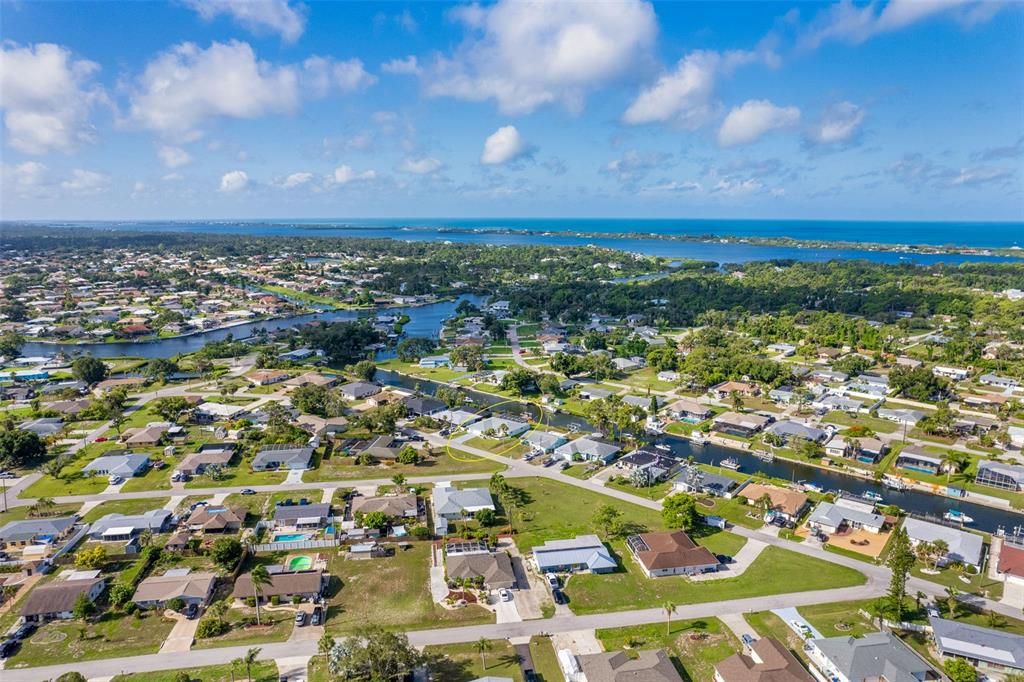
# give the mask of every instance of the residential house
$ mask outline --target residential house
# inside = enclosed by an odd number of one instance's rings
[[[582,400],[596,400],[607,399],[613,395],[613,391],[597,387],[581,386],[578,391],[577,395]]]
[[[205,402],[196,407],[193,411],[191,416],[191,420],[199,424],[206,424],[238,418],[248,410],[243,406],[220,403]]]
[[[440,482],[435,484],[432,492],[431,503],[435,532],[439,535],[447,535],[449,522],[471,518],[478,512],[485,509],[495,511],[495,506],[490,491],[485,488],[476,488],[456,489],[447,482]]]
[[[934,366],[931,372],[936,376],[942,377],[956,381],[962,381],[970,377],[971,371],[967,369],[944,366]]]
[[[715,555],[708,549],[693,542],[689,536],[681,530],[673,532],[656,532],[627,536],[626,544],[634,558],[648,578],[678,575],[694,575],[718,570],[719,562]]]
[[[98,577],[89,577],[66,579],[59,578],[55,581],[37,586],[22,600],[20,614],[28,622],[41,623],[53,620],[72,620],[75,605],[83,594],[91,602],[95,603],[105,588],[105,579]]]
[[[344,397],[350,400],[361,400],[377,394],[382,391],[382,387],[376,384],[359,381],[344,384],[340,387],[340,391]]]
[[[771,637],[766,637],[757,640],[749,646],[748,652],[735,654],[715,665],[715,682],[815,682],[815,678],[803,666],[786,645]]]
[[[907,445],[897,454],[894,464],[895,467],[923,473],[931,475],[935,475],[941,470],[942,464],[941,458],[931,455],[918,446],[912,445]]]
[[[125,478],[144,475],[150,464],[148,455],[123,451],[111,451],[105,455],[98,457],[85,466],[82,471],[88,475],[94,475],[119,476]]]
[[[797,402],[803,390],[789,385],[782,385],[772,389],[768,393],[768,398],[777,403],[786,404],[792,404]]]
[[[671,418],[692,423],[696,423],[704,420],[708,418],[712,415],[712,411],[708,406],[693,400],[683,398],[675,401],[667,406],[667,413]]]
[[[984,544],[982,536],[972,533],[910,517],[904,520],[903,527],[907,533],[911,544],[915,547],[922,542],[928,542],[933,543],[939,540],[944,541],[948,547],[946,554],[938,561],[939,566],[954,562],[958,562],[978,568],[982,565],[984,553]]]
[[[290,375],[287,371],[275,369],[259,369],[249,374],[246,378],[252,383],[259,386],[270,385],[287,380]]]
[[[819,347],[816,352],[816,356],[819,361],[826,362],[831,362],[841,358],[844,354],[843,350],[832,347]]]
[[[623,651],[581,655],[576,657],[582,675],[580,679],[589,682],[682,682],[682,679],[665,650],[641,650],[630,653]]]
[[[798,422],[787,420],[783,420],[772,423],[764,431],[773,435],[782,440],[783,443],[790,444],[795,441],[810,441],[816,443],[822,443],[829,435],[829,433],[821,429]]]
[[[286,385],[298,387],[309,385],[319,386],[327,388],[334,385],[338,380],[334,377],[325,375],[318,372],[307,372],[296,377],[285,380]]]
[[[720,474],[705,471],[696,466],[683,465],[673,479],[673,492],[701,493],[728,498],[732,498],[732,491],[738,486],[738,482],[731,478]]]
[[[465,427],[469,433],[479,436],[504,437],[515,437],[526,432],[531,428],[528,422],[493,416],[475,422]]]
[[[670,383],[674,383],[679,381],[681,377],[679,372],[668,370],[663,370],[658,372],[656,376],[659,381]]]
[[[982,674],[999,679],[1008,674],[1024,672],[1024,636],[970,624],[964,622],[932,617],[928,621],[932,629],[932,639],[936,649],[944,661],[956,658],[965,659]]]
[[[825,413],[832,411],[838,411],[850,413],[858,413],[864,410],[864,403],[858,400],[844,396],[828,393],[812,401],[811,406],[816,412]]]
[[[432,416],[445,410],[445,404],[434,398],[415,395],[406,397],[402,402],[405,406],[407,415],[414,417],[417,416]]]
[[[318,504],[279,505],[275,506],[273,517],[273,524],[276,529],[299,529],[303,530],[323,528],[333,520],[331,505],[327,503],[316,503]]]
[[[227,442],[207,443],[200,446],[196,452],[188,454],[174,469],[178,472],[190,476],[202,474],[208,466],[227,466],[234,456],[235,444]]]
[[[1002,463],[989,460],[982,460],[978,465],[975,483],[994,488],[1016,492],[1024,491],[1024,465]]]
[[[376,460],[396,460],[403,446],[390,435],[381,435],[359,447],[354,451],[361,455],[364,454],[369,456]]]
[[[807,507],[809,500],[808,496],[802,492],[761,484],[749,484],[738,493],[738,497],[743,497],[750,503],[757,504],[766,494],[770,501],[770,512],[780,516],[789,521],[796,521]]]
[[[1002,376],[992,373],[985,373],[978,377],[978,380],[981,384],[994,386],[1005,389],[1013,390],[1020,386],[1020,382],[1016,378]]]
[[[740,437],[751,437],[762,430],[773,421],[773,417],[750,413],[740,413],[729,411],[721,414],[714,418],[712,430]]]
[[[615,463],[615,467],[624,471],[636,485],[648,486],[670,477],[676,473],[682,464],[680,460],[666,455],[659,450],[653,448],[645,447],[634,451],[622,457]]]
[[[1018,593],[1024,593],[1024,539],[1019,536],[1005,536],[999,554],[999,559],[997,567],[997,574],[1003,577],[1005,583],[1012,584],[1017,589],[1013,590]]]
[[[224,506],[208,505],[202,505],[193,511],[186,522],[187,527],[192,531],[201,531],[205,533],[234,533],[239,531],[244,524],[247,513],[245,509],[240,507],[232,508]]]
[[[351,500],[351,513],[353,517],[360,514],[364,515],[375,512],[381,512],[390,518],[396,519],[409,518],[416,519],[419,515],[419,501],[416,495],[412,493],[406,493],[395,495],[373,496],[356,495]]]
[[[31,420],[18,425],[18,429],[36,434],[39,438],[44,438],[58,434],[63,428],[63,417],[45,417]]]
[[[92,539],[108,542],[125,542],[147,531],[154,533],[163,533],[171,526],[172,512],[165,509],[155,509],[139,514],[108,514],[93,522],[89,527],[89,535]]]
[[[888,446],[879,439],[872,437],[861,437],[857,438],[846,436],[834,435],[824,446],[825,454],[830,457],[851,457],[860,462],[871,464],[877,463],[885,454],[888,450]]]
[[[848,375],[844,372],[827,369],[814,369],[806,375],[808,381],[821,384],[840,383],[847,381]]]
[[[924,682],[942,680],[944,676],[898,637],[890,632],[867,633],[864,637],[843,636],[811,640],[809,650],[810,658],[824,674],[826,678],[841,682],[870,682],[884,680],[894,682]]]
[[[131,600],[141,608],[164,608],[170,600],[180,599],[187,605],[194,604],[202,606],[208,603],[212,595],[217,575],[212,572],[192,572],[190,568],[170,569],[162,575],[148,577],[139,583]]]
[[[646,411],[649,409],[653,400],[659,410],[665,403],[665,399],[660,396],[649,396],[627,395],[622,397],[623,404],[630,405],[634,407],[638,407]]]
[[[797,349],[797,347],[790,344],[780,343],[775,343],[767,345],[765,349],[783,357],[790,357],[794,355]]]
[[[709,393],[719,400],[725,400],[735,393],[743,397],[753,397],[760,394],[760,388],[755,384],[737,381],[726,381],[713,386],[709,389]]]
[[[75,416],[87,409],[92,405],[92,400],[84,399],[62,400],[44,404],[44,409],[55,411],[63,415],[70,416]]]
[[[268,601],[273,597],[277,597],[282,601],[289,602],[296,596],[306,601],[314,601],[320,597],[326,584],[327,578],[321,570],[293,571],[287,571],[281,566],[267,566],[270,577],[270,584],[261,586],[259,590],[255,592],[251,578],[251,573],[245,573],[239,576],[235,582],[232,596],[236,599],[258,598],[262,602]]]
[[[881,515],[850,508],[827,502],[820,502],[812,513],[807,522],[809,529],[823,531],[831,535],[840,534],[846,530],[862,529],[875,534],[882,532],[885,522],[885,517]]]
[[[646,363],[640,358],[624,358],[618,357],[611,360],[612,364],[619,372],[630,372],[638,370],[644,367]]]
[[[535,565],[541,573],[573,573],[578,572],[607,573],[616,570],[618,565],[612,554],[596,535],[581,535],[571,539],[557,540],[549,540],[543,545],[533,547],[531,551]]]
[[[418,365],[422,368],[437,368],[448,367],[450,363],[448,355],[438,355],[436,356],[431,356],[420,358]]]
[[[927,414],[920,410],[904,409],[879,408],[877,411],[877,417],[908,427],[912,427],[925,418]]]
[[[78,522],[77,516],[55,518],[18,520],[9,522],[0,528],[0,548],[23,547],[34,545],[49,545],[57,543],[69,535]]]
[[[593,461],[607,464],[615,458],[621,449],[616,443],[600,438],[583,436],[557,447],[553,452],[554,456],[569,461],[579,458],[585,461]]]
[[[255,471],[264,471],[280,469],[297,470],[305,470],[311,468],[314,448],[295,444],[263,446],[253,459],[251,468]]]
[[[445,560],[446,572],[449,580],[455,579],[468,580],[481,580],[487,589],[508,589],[513,588],[518,584],[509,555],[505,552],[487,552],[485,553],[470,553],[450,555],[446,555]]]
[[[552,452],[557,448],[565,444],[567,440],[565,436],[559,433],[538,430],[534,429],[525,434],[522,438],[522,442],[530,447],[532,452],[542,454],[547,454]]]
[[[348,420],[344,417],[331,417],[325,418],[309,414],[301,414],[296,419],[296,424],[301,428],[319,437],[335,438],[338,437],[348,429]]]

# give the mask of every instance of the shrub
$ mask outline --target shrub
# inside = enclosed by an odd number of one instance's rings
[[[279,595],[272,595],[270,598],[270,604],[276,606],[280,604],[280,599]]]
[[[430,532],[428,528],[424,526],[415,526],[410,530],[410,534],[415,538],[421,540],[426,539],[430,537]]]
[[[255,597],[246,597],[245,602],[250,608],[254,608],[256,605],[256,601]]]
[[[292,604],[297,605],[301,603],[303,598],[299,595],[293,595],[292,598]]]
[[[178,671],[173,678],[175,682],[191,682],[191,678],[189,674],[184,671]]]
[[[185,602],[183,598],[179,597],[175,597],[167,601],[166,606],[169,609],[175,611],[181,611],[185,606]]]
[[[223,634],[229,630],[230,626],[225,621],[212,618],[202,618],[197,626],[196,635],[197,638],[204,638],[215,637]]]

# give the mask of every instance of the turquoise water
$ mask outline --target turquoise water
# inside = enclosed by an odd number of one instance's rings
[[[292,542],[305,540],[309,537],[305,534],[299,533],[290,533],[288,534],[275,534],[272,539],[272,542]]]

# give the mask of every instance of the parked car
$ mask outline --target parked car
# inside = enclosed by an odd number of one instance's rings
[[[743,634],[741,638],[744,644],[750,648],[753,644],[757,640],[748,634]]]
[[[198,605],[193,602],[188,604],[185,610],[185,614],[186,618],[190,620],[194,620],[198,616],[199,610]]]
[[[563,605],[568,603],[568,599],[564,593],[559,589],[554,589],[552,592],[553,599],[556,605]]]
[[[504,602],[508,602],[513,600],[513,596],[511,591],[507,589],[503,588],[498,591],[500,600]]]
[[[940,618],[941,616],[939,611],[937,607],[933,604],[929,604],[926,608],[927,614],[929,617]]]
[[[12,639],[7,639],[0,643],[0,660],[8,658],[16,652],[19,644],[18,640]]]
[[[720,554],[715,557],[721,564],[730,564],[735,562],[732,556]]]
[[[248,496],[249,495],[255,495],[256,491],[252,489],[248,488],[244,488],[246,489],[241,490],[240,494]]]
[[[11,479],[18,478],[17,474],[9,471],[0,472],[0,479]]]
[[[12,636],[12,638],[18,641],[24,640],[33,634],[37,629],[36,623],[26,622],[17,629]]]
[[[110,475],[108,479],[109,484],[113,485],[117,485],[123,482],[125,480],[121,476],[117,475]]]
[[[544,577],[548,584],[552,589],[557,589],[560,585],[559,579],[557,575],[552,573],[547,573]]]
[[[323,620],[323,608],[319,606],[316,606],[313,611],[311,617],[311,625],[318,626],[322,624]]]
[[[306,613],[303,611],[298,611],[295,616],[295,627],[301,627],[306,625]]]

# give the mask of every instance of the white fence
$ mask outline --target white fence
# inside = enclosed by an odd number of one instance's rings
[[[336,539],[325,539],[323,540],[309,540],[289,542],[274,542],[256,545],[252,548],[257,552],[268,552],[287,551],[330,548],[340,546],[340,541]]]

